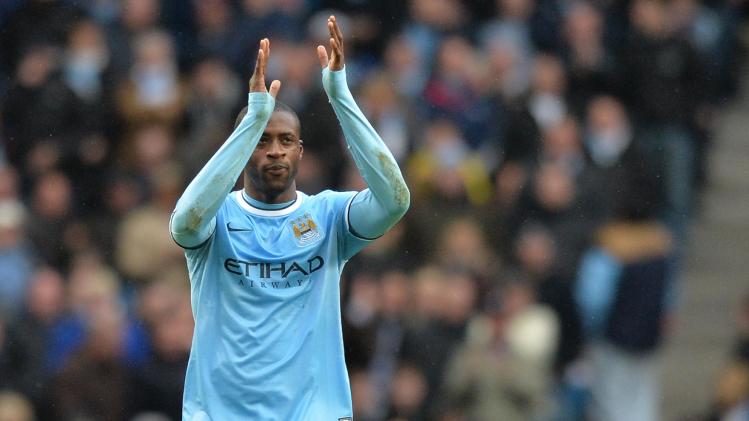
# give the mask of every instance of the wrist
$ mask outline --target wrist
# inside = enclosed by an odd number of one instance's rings
[[[248,92],[248,105],[253,104],[259,104],[261,105],[269,103],[274,102],[273,97],[269,93],[265,92]]]
[[[323,85],[329,96],[343,92],[344,90],[348,90],[346,75],[346,69],[344,65],[344,68],[337,70],[332,70],[328,67],[323,69]]]

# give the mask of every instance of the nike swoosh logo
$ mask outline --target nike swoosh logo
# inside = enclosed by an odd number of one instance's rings
[[[253,231],[253,229],[251,228],[235,228],[231,227],[230,222],[227,222],[226,226],[228,231],[231,232],[251,231]]]

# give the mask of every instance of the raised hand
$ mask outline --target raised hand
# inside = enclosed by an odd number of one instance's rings
[[[265,71],[269,54],[269,42],[268,38],[264,38],[260,42],[255,68],[249,83],[249,92],[267,92],[265,81]],[[281,85],[280,80],[273,80],[270,86],[269,94],[274,98],[276,97]]]
[[[329,42],[331,51],[330,58],[328,58],[328,54],[326,49],[323,45],[319,45],[317,48],[318,57],[322,68],[329,67],[331,71],[337,71],[343,69],[344,65],[344,57],[343,36],[339,26],[338,25],[335,16],[331,15],[328,19],[327,24],[330,36]]]

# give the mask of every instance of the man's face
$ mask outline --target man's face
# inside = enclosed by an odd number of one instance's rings
[[[297,173],[298,163],[302,156],[303,150],[300,138],[300,129],[299,122],[293,114],[283,111],[274,111],[262,135],[260,140],[245,169],[249,177],[250,184],[249,188],[254,190],[266,199],[272,199],[277,197],[294,186],[294,180]]]

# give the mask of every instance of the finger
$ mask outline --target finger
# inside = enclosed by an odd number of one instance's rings
[[[281,85],[281,83],[279,80],[275,80],[271,83],[269,91],[270,95],[274,98],[276,98],[277,94],[280,89]]]
[[[321,45],[320,44],[317,48],[317,53],[320,64],[322,68],[323,68],[327,67],[328,63],[328,56],[327,51],[325,47]]]
[[[269,58],[270,54],[270,50],[269,45],[270,47],[270,42],[268,38],[264,38],[263,48],[264,50],[264,56],[266,60]]]
[[[265,63],[265,55],[263,50],[262,48],[258,50],[258,61],[255,72],[258,77],[264,77]]]
[[[333,28],[335,32],[335,37],[339,44],[341,49],[343,48],[343,37],[342,32],[335,18],[335,16],[333,16]]]
[[[334,27],[335,25],[334,17],[332,16],[328,18],[327,26],[330,37],[335,37],[336,35]]]
[[[331,38],[330,41],[330,47],[331,51],[330,53],[331,57],[335,57],[340,54],[341,50],[339,46],[338,42],[335,38]]]
[[[342,53],[338,41],[333,38],[330,39],[331,51],[331,59],[335,62],[337,63],[341,59]]]
[[[262,56],[262,51],[263,50],[259,49],[257,54],[255,67],[253,73],[253,77],[258,74],[258,70],[261,66]]]

